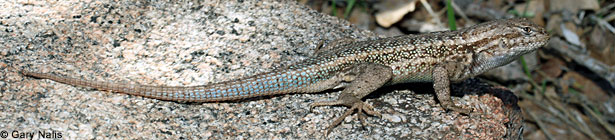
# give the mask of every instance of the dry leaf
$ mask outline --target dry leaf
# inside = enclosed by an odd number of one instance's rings
[[[388,9],[379,9],[382,10],[375,14],[376,20],[379,25],[385,27],[389,27],[403,18],[403,16],[410,12],[414,11],[416,7],[416,2],[417,4],[418,0],[415,0],[402,4],[402,6],[390,6],[396,8]],[[397,5],[394,3],[398,3],[395,1],[385,1],[386,6],[387,5]]]

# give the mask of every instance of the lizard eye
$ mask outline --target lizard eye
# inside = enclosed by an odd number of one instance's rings
[[[523,33],[526,35],[530,35],[532,33],[532,29],[529,27],[522,27]]]

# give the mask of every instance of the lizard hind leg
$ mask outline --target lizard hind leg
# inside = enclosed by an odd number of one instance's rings
[[[350,107],[343,115],[336,119],[327,127],[325,132],[325,136],[336,126],[342,122],[344,118],[352,114],[356,109],[359,119],[364,126],[365,124],[365,112],[369,115],[381,117],[380,113],[374,110],[372,106],[362,101],[361,99],[370,93],[381,87],[389,81],[393,75],[391,68],[380,64],[366,63],[368,64],[362,64],[356,65],[351,69],[349,74],[356,75],[356,77],[352,79],[349,86],[344,89],[336,101],[326,101],[316,102],[312,104],[310,108],[318,106],[328,106],[341,105],[345,106]]]

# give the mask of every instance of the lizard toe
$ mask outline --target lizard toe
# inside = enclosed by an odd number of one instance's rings
[[[355,110],[357,110],[357,114],[360,122],[361,122],[363,129],[367,124],[365,120],[365,118],[366,114],[379,117],[382,115],[378,112],[374,110],[372,106],[366,103],[361,101],[358,101],[353,103],[350,109],[346,110],[346,112],[342,115],[336,119],[327,127],[325,132],[325,136],[329,134],[333,128],[341,123],[346,117],[351,115]],[[340,104],[338,105],[342,105],[344,104]]]
[[[470,109],[465,109],[459,106],[455,105],[451,103],[452,104],[443,104],[444,108],[448,110],[450,110],[463,114],[469,114],[473,111]]]
[[[319,106],[331,106],[340,105],[344,105],[345,102],[342,100],[336,100],[334,101],[323,101],[315,102],[311,104],[310,105],[310,111],[314,110],[312,109]]]

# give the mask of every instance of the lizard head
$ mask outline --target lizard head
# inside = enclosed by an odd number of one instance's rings
[[[545,30],[545,29],[537,25],[526,19],[522,19],[511,19],[491,21],[477,26],[470,27],[474,29],[466,30],[467,34],[474,35],[472,39],[476,40],[475,44],[480,44],[474,46],[474,52],[472,74],[477,75],[494,68],[507,64],[525,54],[532,52],[545,45],[548,41],[550,37]]]

